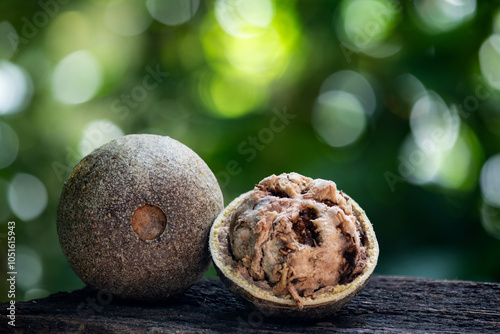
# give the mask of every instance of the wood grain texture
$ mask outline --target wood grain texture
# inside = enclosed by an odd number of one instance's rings
[[[390,333],[500,333],[500,284],[457,281],[444,281],[388,276],[374,276],[360,294],[332,317],[315,322],[295,322],[290,320],[276,319],[271,315],[258,313],[238,300],[217,280],[203,279],[183,294],[158,304],[143,304],[123,301],[104,292],[86,288],[69,293],[58,293],[42,299],[16,304],[17,310],[15,331],[21,333],[215,333],[223,332],[238,333],[316,333],[320,332],[359,333],[385,332]],[[1,333],[7,324],[7,304],[3,303],[0,309],[2,316]]]

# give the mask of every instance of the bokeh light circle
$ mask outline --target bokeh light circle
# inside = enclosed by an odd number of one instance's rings
[[[166,25],[174,26],[182,24],[190,20],[197,12],[200,2],[199,0],[147,0],[146,5],[149,12],[154,19]]]
[[[478,173],[480,164],[479,159],[479,152],[480,148],[477,140],[472,131],[466,125],[462,125],[459,134],[451,147],[445,147],[430,138],[426,140],[416,139],[413,133],[409,134],[402,144],[400,149],[400,153],[397,158],[398,168],[400,175],[413,184],[420,185],[434,184],[446,189],[458,191],[470,191],[476,186]]]
[[[238,33],[230,34],[225,31],[212,15],[207,15],[204,20],[202,28],[202,41],[206,59],[210,67],[222,75],[243,75],[248,80],[264,86],[283,76],[287,76],[291,79],[300,72],[302,65],[295,55],[300,54],[301,34],[301,28],[293,11],[288,7],[283,6],[276,11],[269,25],[252,34],[248,33],[242,35]],[[293,61],[296,66],[290,66]],[[245,36],[243,38],[235,36]]]
[[[342,39],[352,48],[362,51],[372,51],[382,43],[390,34],[394,28],[400,15],[398,9],[393,2],[385,0],[355,0],[351,1],[344,1],[342,5],[341,14],[341,19],[337,21],[337,28]],[[389,55],[395,53],[397,50],[389,53]]]
[[[200,95],[203,101],[214,115],[226,118],[234,118],[242,116],[258,108],[267,97],[265,89],[260,85],[254,81],[248,80],[243,76],[233,75],[221,75],[213,74],[201,77],[198,86]]]
[[[462,190],[468,191],[475,186],[477,181],[478,168],[479,164],[474,155],[474,149],[478,149],[472,146],[470,142],[466,136],[461,134],[457,138],[453,146],[452,147],[441,152],[442,156],[437,177],[435,181],[442,187],[447,189]]]
[[[18,137],[16,133],[8,124],[0,122],[0,169],[4,168],[10,165],[14,161],[17,156],[19,147]]]
[[[16,250],[16,269],[17,273],[16,280],[16,284],[22,289],[27,290],[36,286],[40,281],[42,277],[43,272],[43,268],[41,259],[39,255],[32,249],[24,245],[19,245]]]
[[[409,134],[403,142],[400,149],[400,153],[397,158],[398,168],[400,175],[412,183],[418,185],[426,184],[436,179],[442,159],[441,151],[438,148],[430,149],[431,148],[423,149],[417,144],[417,141],[413,135]]]
[[[144,32],[152,22],[152,18],[148,12],[144,1],[130,0],[120,0],[118,1],[112,2],[106,7],[105,14],[105,22],[110,30],[117,34],[125,36],[133,36]]]
[[[269,0],[254,0],[250,1],[238,0],[217,0],[215,4],[215,13],[217,21],[225,32],[235,37],[244,38],[252,37],[261,34],[271,23],[275,14],[273,2]]]
[[[7,61],[0,61],[0,115],[17,112],[25,108],[30,102],[33,92],[33,85],[31,79],[25,70],[14,64]]]
[[[94,97],[100,88],[102,80],[102,75],[101,66],[93,55],[89,51],[81,50],[70,54],[60,61],[55,68],[52,79],[52,90],[55,98],[60,101],[69,104],[77,104],[85,102]]]
[[[48,199],[47,191],[44,184],[39,179],[32,175],[23,173],[19,173],[15,175],[10,184],[8,192],[8,196],[9,204],[13,213],[23,221],[29,221],[38,217],[45,209],[47,205]]]
[[[494,14],[493,23],[493,32],[496,34],[500,34],[500,10],[497,10],[495,16]]]
[[[258,75],[261,77],[272,77],[281,74],[288,64],[288,57],[286,47],[275,29],[271,27],[264,33],[252,38],[244,39],[233,39],[224,50],[228,61],[235,68],[243,72]]]
[[[320,137],[328,144],[333,147],[343,147],[351,144],[357,140],[363,132],[366,126],[366,116],[364,108],[357,98],[357,97],[349,93],[342,91],[329,91],[319,96],[312,115],[312,125]]]
[[[442,149],[447,149],[452,147],[457,139],[460,127],[460,119],[456,109],[450,109],[439,95],[432,91],[427,91],[427,93],[420,97],[415,103],[412,108],[410,116],[410,125],[412,133],[418,146],[423,147],[423,143],[430,141]]]
[[[95,149],[112,140],[123,136],[124,134],[122,130],[118,126],[111,122],[107,120],[99,120],[89,123],[83,132],[81,140],[79,144],[79,151],[82,157],[90,153]]]
[[[49,56],[56,60],[59,60],[72,53],[86,48],[92,44],[96,27],[84,12],[76,11],[64,11],[53,18],[46,30],[46,39],[45,37],[46,50]]]
[[[486,39],[482,44],[479,51],[479,57],[481,73],[488,83],[489,84],[496,89],[500,90],[500,35],[496,34],[493,34]]]
[[[483,227],[487,233],[496,238],[500,240],[500,208],[498,207],[489,205],[487,202],[483,201],[480,211],[481,213],[481,222]]]
[[[326,79],[321,86],[320,93],[324,93],[330,91],[343,91],[355,96],[362,105],[365,111],[368,115],[372,115],[376,107],[376,97],[373,89],[369,82],[360,74],[351,70],[343,70],[333,74]]]
[[[427,31],[431,33],[437,33],[446,32],[454,29],[466,22],[474,17],[476,10],[476,0],[416,0],[414,3],[414,7],[419,20]]]
[[[500,154],[496,154],[488,159],[483,166],[481,171],[480,182],[481,189],[484,201],[490,205],[500,208]]]

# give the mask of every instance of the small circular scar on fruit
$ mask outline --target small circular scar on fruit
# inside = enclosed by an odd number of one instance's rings
[[[93,151],[79,162],[65,182],[59,202],[57,217],[57,230],[61,247],[70,265],[83,282],[95,289],[103,290],[123,298],[142,300],[159,300],[182,292],[199,280],[210,266],[211,260],[208,248],[208,238],[211,225],[224,206],[222,192],[214,175],[204,161],[191,149],[179,142],[168,137],[153,135],[129,135],[110,142]]]
[[[322,318],[335,312],[360,292],[367,283],[377,263],[379,249],[373,228],[365,213],[355,201],[337,188],[333,181],[308,178],[296,173],[266,177],[250,191],[241,195],[229,204],[215,220],[210,233],[210,250],[217,273],[230,290],[265,314],[306,319]]]
[[[152,240],[158,238],[164,231],[166,226],[167,220],[165,215],[161,209],[157,206],[151,205],[146,204],[146,205],[141,206],[135,210],[132,216],[131,223],[134,232],[138,235],[140,239],[147,240]]]

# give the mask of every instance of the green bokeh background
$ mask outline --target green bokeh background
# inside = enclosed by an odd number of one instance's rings
[[[496,68],[500,68],[500,43],[494,44],[500,32],[500,2],[463,1],[461,8],[447,8],[444,1],[349,0],[339,1],[255,1],[245,5],[238,1],[164,1],[162,10],[156,1],[7,0],[0,3],[0,124],[14,130],[15,136],[0,125],[0,159],[13,150],[17,152],[11,163],[0,168],[0,268],[7,268],[7,221],[15,221],[18,279],[16,300],[27,300],[59,291],[68,291],[84,286],[63,257],[56,233],[56,207],[65,178],[83,155],[81,148],[98,146],[115,134],[151,133],[171,136],[197,151],[218,177],[226,204],[270,174],[294,171],[308,176],[333,180],[365,209],[374,226],[382,250],[376,273],[447,279],[500,281],[500,212],[494,201],[499,200],[500,170],[497,164],[489,169],[490,201],[480,183],[482,166],[500,151],[500,87],[495,87]],[[420,97],[427,96],[455,117],[456,133],[461,144],[450,152],[440,147],[440,162],[429,175],[425,169],[434,162],[423,150],[406,145],[415,132],[440,126],[431,119],[416,129],[409,120],[420,116],[412,110]],[[36,177],[46,189],[47,203],[36,217],[23,220],[12,204],[12,181],[25,173]],[[358,78],[375,96],[375,103],[366,102],[366,97],[349,91],[330,104],[323,84],[330,75],[345,70],[349,78]],[[145,89],[144,79],[152,71],[166,72],[152,89]],[[9,80],[4,68],[11,66],[24,70],[21,83]],[[345,145],[336,145],[320,127],[352,139]],[[1,99],[20,91],[20,102],[7,108]],[[20,208],[35,206],[39,198],[18,199]],[[80,57],[63,72],[61,63],[74,53]],[[7,281],[0,280],[0,301],[7,301]],[[84,101],[70,100],[66,87]],[[347,86],[336,76],[336,91]],[[477,98],[478,90],[489,93],[487,98]],[[416,162],[404,165],[412,155]],[[212,267],[206,276],[216,277]],[[87,98],[77,94],[89,90]],[[360,88],[359,82],[353,85],[356,93]],[[333,121],[344,124],[335,127]]]

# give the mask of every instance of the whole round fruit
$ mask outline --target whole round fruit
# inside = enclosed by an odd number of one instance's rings
[[[153,135],[130,135],[112,141],[95,150],[79,162],[70,175],[63,188],[58,208],[57,227],[61,248],[76,274],[89,286],[126,298],[145,300],[161,299],[182,292],[200,279],[210,265],[210,255],[208,249],[208,238],[210,226],[223,208],[222,193],[215,177],[204,161],[193,151],[181,143],[168,137]]]
[[[210,249],[216,269],[223,282],[237,295],[248,301],[265,315],[282,316],[307,319],[321,318],[330,315],[350,300],[365,286],[377,263],[379,248],[373,229],[365,213],[356,202],[337,188],[333,181],[308,178],[296,173],[269,176],[261,181],[253,190],[243,194],[228,205],[215,221],[210,232]]]

